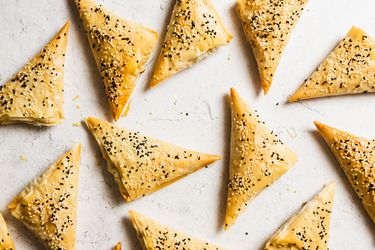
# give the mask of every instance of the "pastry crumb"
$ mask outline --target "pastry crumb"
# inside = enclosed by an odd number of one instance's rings
[[[28,159],[26,155],[22,154],[20,156],[20,160],[25,161],[29,160]]]
[[[76,127],[81,127],[81,122],[76,122],[71,124],[73,125],[71,126]]]
[[[80,109],[80,105],[76,105],[76,109],[79,110]]]
[[[81,96],[77,95],[71,100],[75,101],[79,99],[80,97]]]

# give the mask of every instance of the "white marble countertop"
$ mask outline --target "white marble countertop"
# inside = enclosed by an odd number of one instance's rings
[[[222,160],[160,191],[139,200],[126,204],[120,196],[95,143],[84,127],[75,127],[71,125],[90,115],[108,119],[108,108],[103,86],[80,24],[73,0],[0,0],[0,84],[4,83],[23,65],[46,44],[68,19],[72,22],[70,33],[65,74],[65,110],[66,120],[61,125],[51,128],[38,128],[22,125],[0,126],[0,191],[0,210],[4,213],[17,249],[41,249],[40,245],[30,233],[7,212],[6,205],[29,181],[38,176],[64,152],[78,142],[83,144],[79,191],[77,249],[109,249],[121,240],[126,249],[139,249],[140,247],[127,217],[127,210],[135,209],[163,223],[201,238],[234,250],[251,249],[260,249],[277,228],[328,182],[336,180],[337,188],[331,224],[330,250],[369,250],[375,247],[374,227],[345,178],[334,158],[314,129],[313,120],[317,120],[364,137],[375,138],[374,94],[321,99],[295,104],[286,104],[287,98],[316,67],[353,25],[359,26],[375,37],[375,2],[371,0],[310,0],[292,36],[284,55],[269,94],[265,96],[261,93],[257,68],[250,48],[244,40],[240,24],[234,9],[235,1],[213,0],[234,38],[229,46],[222,48],[200,63],[168,80],[155,89],[146,89],[154,59],[140,78],[129,115],[117,124],[189,148],[223,155]],[[299,160],[295,167],[253,201],[231,230],[224,232],[222,226],[226,200],[230,115],[226,97],[231,86],[235,87],[253,108],[257,109],[265,122],[298,154]],[[121,16],[148,26],[163,34],[174,0],[106,0],[101,2]],[[20,155],[26,156],[27,160],[21,160]]]

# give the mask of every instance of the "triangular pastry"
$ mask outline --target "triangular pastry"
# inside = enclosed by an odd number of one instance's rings
[[[93,55],[102,77],[110,107],[115,121],[122,115],[128,104],[132,94],[135,88],[137,79],[144,70],[146,64],[156,44],[159,35],[154,31],[141,25],[125,20],[91,0],[75,0],[91,49]]]
[[[357,137],[348,133],[325,125],[318,122],[314,123],[340,164],[348,179],[368,213],[374,224],[375,222],[375,140],[370,140],[363,138]]]
[[[306,99],[319,98],[319,97],[358,94],[371,92],[375,92],[375,41],[367,34],[362,30],[354,26],[342,41],[338,45],[319,66],[297,91],[289,98],[289,102],[293,102]]]
[[[12,238],[11,238],[5,221],[2,214],[0,212],[0,249],[3,250],[13,250],[15,249],[14,244]]]
[[[176,0],[169,24],[167,28],[166,34],[159,58],[156,64],[154,72],[150,86],[153,87],[157,85],[162,81],[179,72],[190,67],[194,64],[200,61],[219,47],[228,44],[232,38],[223,23],[220,16],[214,7],[210,0]]]
[[[281,1],[269,0],[237,0],[237,11],[242,23],[243,28],[246,38],[252,46],[259,70],[261,83],[265,94],[267,93],[271,85],[278,66],[284,50],[287,44],[290,34],[294,28],[302,12],[307,0],[285,0]]]
[[[232,87],[231,93],[232,119],[229,174],[227,206],[226,211],[224,228],[227,229],[234,224],[237,218],[246,208],[251,199],[257,195],[281,176],[297,161],[296,155],[271,131],[260,121],[256,112],[250,109]]]
[[[42,50],[42,51],[33,58],[9,81],[0,87],[0,124],[7,124],[21,122],[39,126],[52,126],[61,122],[64,118],[63,111],[64,64],[68,38],[67,35],[69,27],[69,21],[65,25],[55,36]]]
[[[164,225],[161,225],[155,221],[141,214],[134,211],[129,211],[130,219],[137,233],[139,239],[141,243],[144,250],[166,249],[183,250],[218,250],[223,249],[218,247],[180,232],[179,232]]]
[[[141,135],[141,134],[117,127],[110,123],[91,117],[86,119],[86,124],[98,143],[102,153],[103,157],[107,160],[109,172],[113,175],[121,194],[126,201],[131,201],[156,191],[205,166],[219,159],[219,156],[200,153],[169,144],[162,141]]]
[[[266,245],[265,250],[274,250],[278,249],[282,250],[309,249],[318,249],[323,250],[328,249],[329,230],[330,226],[330,220],[333,204],[335,188],[335,183],[330,183],[325,188],[309,202],[304,205],[301,210],[289,219],[269,240]]]
[[[24,224],[44,245],[47,249],[56,250],[66,249],[75,250],[76,234],[76,220],[78,179],[81,145],[75,145],[71,150],[63,155],[38,178],[32,182],[18,195],[14,199],[8,206],[12,215]]]

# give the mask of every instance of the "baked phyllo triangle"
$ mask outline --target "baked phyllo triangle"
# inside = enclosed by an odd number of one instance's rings
[[[261,83],[265,94],[267,93],[271,85],[281,58],[288,41],[290,35],[300,17],[307,0],[285,0],[281,1],[269,0],[237,0],[237,11],[242,23],[243,28],[246,38],[252,46],[259,70]]]
[[[146,62],[147,62],[155,46],[158,39],[158,35],[155,31],[143,26],[124,19],[118,16],[91,0],[75,0],[90,46],[98,68],[101,74],[109,103],[114,119],[117,121],[124,112],[129,104],[129,101],[136,85],[137,80],[140,75],[144,71]]]
[[[219,250],[223,248],[213,245],[201,240],[197,239],[193,237],[170,228],[168,226],[162,225],[151,219],[137,212],[133,211],[129,211],[130,219],[137,234],[142,246],[144,250],[166,249],[191,250]]]
[[[295,93],[289,98],[289,102],[322,97],[366,93],[375,92],[375,41],[367,34],[362,30],[354,26],[347,35],[320,65]]]
[[[10,235],[5,221],[1,213],[0,214],[0,249],[3,250],[15,250],[14,244],[12,239]]]
[[[179,72],[190,67],[207,56],[219,47],[228,44],[232,38],[223,23],[220,16],[214,7],[210,0],[176,0],[175,4],[166,33],[165,40],[158,60],[156,64],[150,86],[154,87],[162,81]]]
[[[289,250],[300,249],[328,249],[329,230],[330,226],[330,220],[333,204],[335,188],[335,182],[327,185],[324,189],[309,202],[304,205],[301,210],[288,220],[271,238],[266,245],[265,250],[273,250],[280,249],[284,250],[291,249]]]
[[[203,167],[219,159],[219,156],[200,153],[186,149],[157,140],[126,129],[120,128],[110,123],[92,117],[86,118],[86,124],[98,143],[102,153],[108,164],[108,170],[113,175],[121,194],[126,201],[131,201],[156,191]]]
[[[264,123],[259,120],[259,115],[248,107],[235,90],[232,87],[231,92],[232,117],[230,151],[230,159],[227,206],[226,211],[224,228],[227,229],[234,224],[237,218],[246,208],[250,201],[254,197],[280,177],[297,161],[297,157],[277,136],[274,132],[269,130]]]
[[[39,126],[52,126],[61,122],[64,118],[63,111],[64,64],[68,39],[67,35],[69,27],[69,21],[65,25],[55,36],[42,50],[42,51],[33,58],[9,81],[0,87],[0,124],[21,123],[27,123]]]
[[[14,199],[8,206],[12,215],[24,224],[44,245],[48,249],[55,250],[68,249],[74,250],[76,241],[76,220],[78,180],[81,147],[78,143],[69,151],[63,155],[38,178],[32,182],[19,194]]]
[[[351,184],[369,215],[374,224],[375,222],[375,140],[370,140],[352,135],[352,134],[327,126],[315,121],[315,125],[340,164],[342,169],[345,173]]]

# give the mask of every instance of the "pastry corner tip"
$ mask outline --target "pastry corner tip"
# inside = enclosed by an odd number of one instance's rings
[[[13,212],[17,209],[16,208],[19,202],[19,198],[17,195],[8,205],[7,207],[11,215],[12,214],[13,216]]]
[[[219,155],[213,155],[213,157],[215,160],[219,160],[223,158]]]
[[[321,194],[334,194],[336,188],[336,184],[335,181],[332,181],[330,182],[324,186],[321,192]]]
[[[89,116],[87,118],[86,116],[83,120],[86,124],[90,123],[90,121],[94,118]]]
[[[329,182],[326,186],[330,189],[332,190],[335,189],[336,185],[336,182],[334,181],[330,181],[332,182]]]
[[[63,34],[61,33],[67,33],[69,31],[70,25],[71,25],[70,20],[67,20],[62,27],[59,33]]]
[[[132,209],[128,211],[128,214],[131,222],[134,223],[134,222],[138,216],[138,213],[134,210]]]
[[[116,123],[120,118],[121,116],[121,113],[119,112],[114,112],[112,115],[113,118]]]
[[[160,80],[152,79],[150,83],[149,84],[149,88],[153,89],[154,88],[158,85],[160,85],[158,84],[162,81]]]
[[[267,82],[269,81],[265,82],[262,82],[262,88],[265,96],[266,95],[267,95],[269,91],[271,86],[271,82]]]
[[[299,159],[298,160],[298,156],[293,150],[292,153],[292,163],[290,167],[294,166],[298,161]]]
[[[233,87],[231,87],[230,90],[230,96],[232,101],[237,98],[238,98],[238,94],[235,88]]]
[[[224,223],[223,227],[224,231],[228,231],[231,227],[233,224],[233,222],[229,222],[227,219],[227,217],[224,222]]]
[[[299,101],[299,100],[298,96],[297,98],[294,94],[290,96],[287,101],[289,103],[293,103]]]
[[[325,140],[329,140],[329,141],[333,139],[333,137],[335,137],[339,131],[335,128],[329,126],[316,121],[314,123],[316,127],[321,135]]]
[[[121,240],[120,243],[119,241],[113,249],[114,250],[121,250],[122,249],[122,245]]]
[[[353,25],[350,29],[348,33],[349,36],[353,37],[357,37],[362,36],[365,32],[365,31],[357,26]]]
[[[70,20],[67,20],[64,25],[64,27],[65,27],[69,28],[71,24]]]
[[[314,125],[317,126],[322,123],[318,122],[320,121],[314,120]]]
[[[264,95],[267,95],[269,91],[269,87],[264,87],[263,90]]]
[[[219,155],[214,154],[210,154],[209,156],[208,154],[209,161],[212,163],[216,161],[221,160],[221,156]]]
[[[92,125],[93,127],[95,123],[98,122],[98,121],[99,120],[94,117],[89,117],[91,116],[84,118],[84,122],[89,129],[91,129]]]
[[[288,103],[291,103],[298,102],[304,99],[308,99],[308,97],[306,97],[302,92],[300,87],[299,89],[295,91],[292,95],[290,95],[288,99]]]
[[[316,121],[315,119],[314,124],[319,131],[322,132],[327,129],[327,126],[323,124],[318,121]]]

